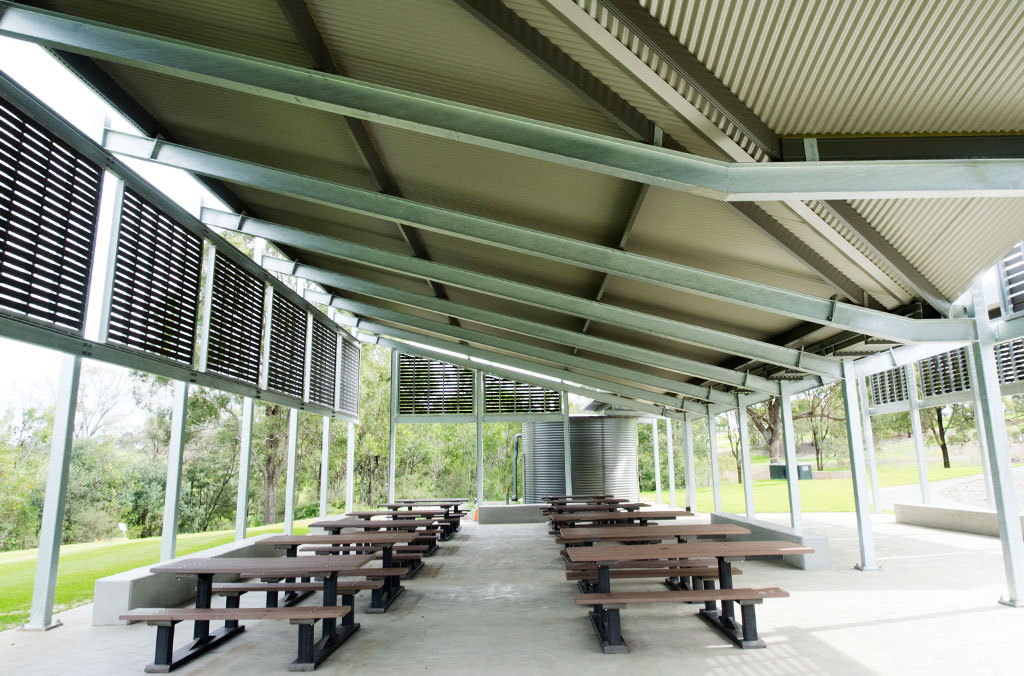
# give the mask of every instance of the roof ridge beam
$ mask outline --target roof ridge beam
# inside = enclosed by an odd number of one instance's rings
[[[822,162],[809,167],[798,163],[730,164],[531,119],[156,36],[3,1],[0,5],[0,34],[172,76],[289,103],[601,173],[719,199],[738,201],[762,200],[1010,196],[1024,196],[1024,160],[919,161],[854,163]]]
[[[869,309],[763,285],[620,250],[364,190],[135,135],[109,130],[104,134],[104,147],[114,152],[232,181],[357,213],[405,222],[441,233],[659,285],[687,291],[801,319],[903,341],[966,340],[973,338],[973,324],[966,320],[914,320]]]

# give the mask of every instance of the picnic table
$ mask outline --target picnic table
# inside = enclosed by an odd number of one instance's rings
[[[550,502],[556,500],[570,500],[577,499],[600,498],[610,498],[615,497],[611,494],[573,494],[571,495],[551,495],[541,496],[541,499],[546,502]]]
[[[400,519],[425,519],[430,518],[442,524],[442,540],[449,540],[454,533],[453,522],[452,518],[445,516],[448,512],[443,509],[431,509],[417,508],[402,511],[396,510],[371,510],[351,512],[346,516],[369,520],[375,517],[382,517],[395,520]]]
[[[567,545],[597,543],[602,541],[623,542],[648,542],[672,540],[683,542],[690,538],[701,538],[749,534],[750,530],[737,524],[681,524],[659,525],[627,525],[617,526],[561,528],[558,543]]]
[[[644,524],[649,521],[672,519],[683,516],[693,516],[691,512],[678,509],[668,510],[604,511],[586,511],[551,515],[550,519],[556,528],[582,522],[608,523],[613,522],[623,522]]]
[[[426,555],[430,556],[437,547],[436,538],[444,532],[436,521],[429,519],[377,519],[342,518],[321,520],[311,523],[311,527],[321,528],[330,533],[339,533],[343,530],[382,531],[398,531],[417,532],[417,537],[413,544],[426,544],[428,548]],[[437,530],[433,529],[433,525],[438,525]]]
[[[321,535],[282,535],[266,538],[261,543],[285,549],[287,557],[296,557],[299,546],[320,545],[369,545],[381,547],[383,569],[393,569],[394,546],[398,544],[409,544],[417,539],[416,533],[384,532],[353,532]],[[367,612],[383,613],[405,589],[395,575],[386,577],[383,588],[372,590],[371,603]],[[345,554],[346,557],[354,554]]]
[[[188,558],[169,562],[150,568],[151,573],[174,575],[180,577],[196,575],[195,615],[193,636],[194,640],[186,646],[172,653],[173,641],[173,624],[158,625],[157,654],[158,660],[154,665],[170,670],[227,641],[244,631],[244,625],[238,624],[238,618],[245,616],[246,611],[260,611],[248,614],[255,619],[268,615],[269,611],[285,611],[292,614],[313,609],[230,609],[224,613],[236,619],[226,619],[224,628],[210,633],[210,619],[197,619],[209,616],[212,602],[213,576],[219,574],[237,575],[242,578],[256,578],[271,580],[323,577],[323,607],[337,607],[337,579],[339,574],[354,573],[375,557],[371,555],[356,555],[344,557],[319,557],[315,556],[250,558],[244,557]],[[308,645],[313,647],[302,664],[318,664],[335,650],[357,629],[359,625],[349,625],[337,630],[337,617],[323,617],[322,640],[312,645],[312,625],[307,625],[309,629]],[[300,633],[300,659],[302,659],[303,637]],[[141,616],[132,619],[146,619]]]
[[[461,527],[461,517],[465,514],[458,509],[460,503],[448,501],[434,501],[428,504],[424,503],[412,504],[399,502],[385,503],[378,506],[393,512],[401,512],[406,513],[429,506],[435,506],[440,509],[444,510],[443,519],[451,522],[451,532],[459,531]]]
[[[576,547],[568,549],[568,557],[572,563],[591,563],[597,566],[597,593],[576,595],[577,605],[590,605],[594,607],[590,617],[605,652],[624,652],[628,650],[621,636],[619,620],[619,605],[633,603],[684,602],[703,601],[706,607],[698,613],[704,620],[738,646],[744,648],[759,648],[764,646],[757,633],[754,605],[766,598],[789,596],[779,588],[737,589],[733,587],[732,561],[754,556],[775,556],[813,553],[813,549],[786,541],[735,541],[727,542],[698,541],[676,544],[597,544],[590,547]],[[714,590],[714,582],[706,579],[701,590],[611,593],[610,569],[628,562],[640,562],[672,568],[682,560],[696,558],[716,558],[720,590]],[[736,621],[734,605],[737,601],[742,607],[742,625]]]
[[[650,504],[639,502],[621,502],[617,503],[597,504],[584,504],[570,503],[562,505],[552,505],[547,511],[554,513],[566,513],[595,511],[613,511],[620,510],[632,511],[651,506]]]
[[[606,497],[596,497],[594,498],[562,499],[553,499],[548,502],[548,506],[552,507],[572,504],[591,505],[608,505],[626,503],[630,501],[628,498]]]

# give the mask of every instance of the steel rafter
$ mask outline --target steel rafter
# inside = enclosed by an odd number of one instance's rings
[[[1024,160],[921,161],[853,163],[842,162],[743,164],[721,162],[490,110],[164,38],[73,17],[3,2],[0,6],[0,34],[211,85],[299,105],[614,176],[725,200],[877,199],[886,198],[1024,196]]]
[[[661,260],[505,223],[405,200],[156,140],[108,130],[104,139],[105,147],[114,152],[232,181],[358,213],[399,220],[454,236],[673,288],[681,289],[803,319],[902,341],[967,340],[973,338],[973,325],[965,320],[912,320],[877,311],[775,288]],[[434,265],[428,261],[419,261],[424,265]]]

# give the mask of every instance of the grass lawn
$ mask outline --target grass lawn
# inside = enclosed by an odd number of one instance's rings
[[[160,538],[154,537],[126,542],[103,542],[66,545],[61,548],[55,599],[55,611],[91,602],[95,580],[106,576],[159,562]],[[0,630],[18,625],[28,619],[36,566],[37,550],[22,550],[0,553]],[[181,535],[177,539],[177,554],[182,555],[230,542],[234,539],[234,530]],[[283,524],[249,528],[248,535],[283,531]],[[309,520],[295,522],[295,534],[309,533]]]

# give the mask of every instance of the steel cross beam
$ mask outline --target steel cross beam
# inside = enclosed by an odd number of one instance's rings
[[[107,130],[104,136],[104,147],[113,152],[243,184],[358,213],[397,220],[458,237],[676,289],[680,289],[802,319],[903,341],[968,340],[973,337],[973,325],[965,320],[915,320],[759,284],[607,247],[397,198],[319,179],[303,176],[153,139]],[[425,266],[437,265],[428,261],[417,261]]]
[[[446,350],[465,351],[464,347],[456,344],[446,347],[431,349],[427,343],[420,342],[428,346],[393,341],[376,335],[370,342],[401,352],[423,356],[448,362],[469,369],[485,371],[494,375],[562,392],[569,392],[614,405],[625,406],[656,415],[683,419],[684,413],[653,405],[610,393],[577,386],[563,382],[534,377],[529,374],[505,369],[496,364],[485,364],[464,358]]]
[[[319,71],[345,76],[339,62],[332,56],[317,27],[304,0],[278,0],[278,4],[293,30]],[[379,192],[399,196],[399,191],[387,171],[364,121],[344,115],[343,120],[378,187]],[[415,257],[432,260],[417,230],[397,221],[395,225]],[[448,295],[443,286],[432,280],[426,280],[436,298],[448,299]],[[450,317],[449,321],[454,324],[458,321]]]
[[[724,200],[747,201],[758,200],[851,199],[1024,196],[1024,160],[774,163],[730,164],[513,115],[169,39],[3,1],[0,5],[0,34],[142,69],[298,105],[627,179]]]
[[[454,327],[432,320],[368,303],[354,301],[333,294],[330,299],[331,306],[361,316],[400,325],[392,330],[399,331],[415,329],[470,342],[559,365],[564,368],[597,374],[603,378],[614,378],[641,385],[652,387],[684,397],[690,397],[726,406],[735,404],[735,396],[726,392],[671,379],[568,354],[552,349],[533,345],[461,327]],[[573,377],[580,375],[573,370]],[[339,316],[339,321],[345,319]]]
[[[468,345],[458,344],[426,335],[381,324],[358,316],[350,321],[354,328],[383,336],[387,335],[404,341],[424,344],[434,348],[459,352],[474,358],[501,365],[513,369],[519,369],[563,381],[567,381],[598,390],[601,390],[662,406],[699,415],[706,411],[706,406],[694,400],[671,395],[655,393],[636,387],[541,364],[493,352]]]
[[[779,393],[779,382],[748,374],[710,366],[701,362],[594,336],[587,335],[513,317],[453,304],[441,306],[465,318],[478,317],[485,323],[496,324],[501,328],[527,335],[532,335],[563,344],[578,345],[582,348],[620,358],[629,359],[655,367],[719,382],[736,388],[772,394]],[[386,295],[403,298],[402,303],[427,307],[441,301],[422,296],[418,299],[403,296],[397,289],[389,290],[362,284],[362,280],[325,270],[284,260],[264,257],[263,264],[267,269],[311,280],[331,287],[348,289],[350,284],[371,291],[371,295]],[[408,315],[407,321],[430,321]]]

